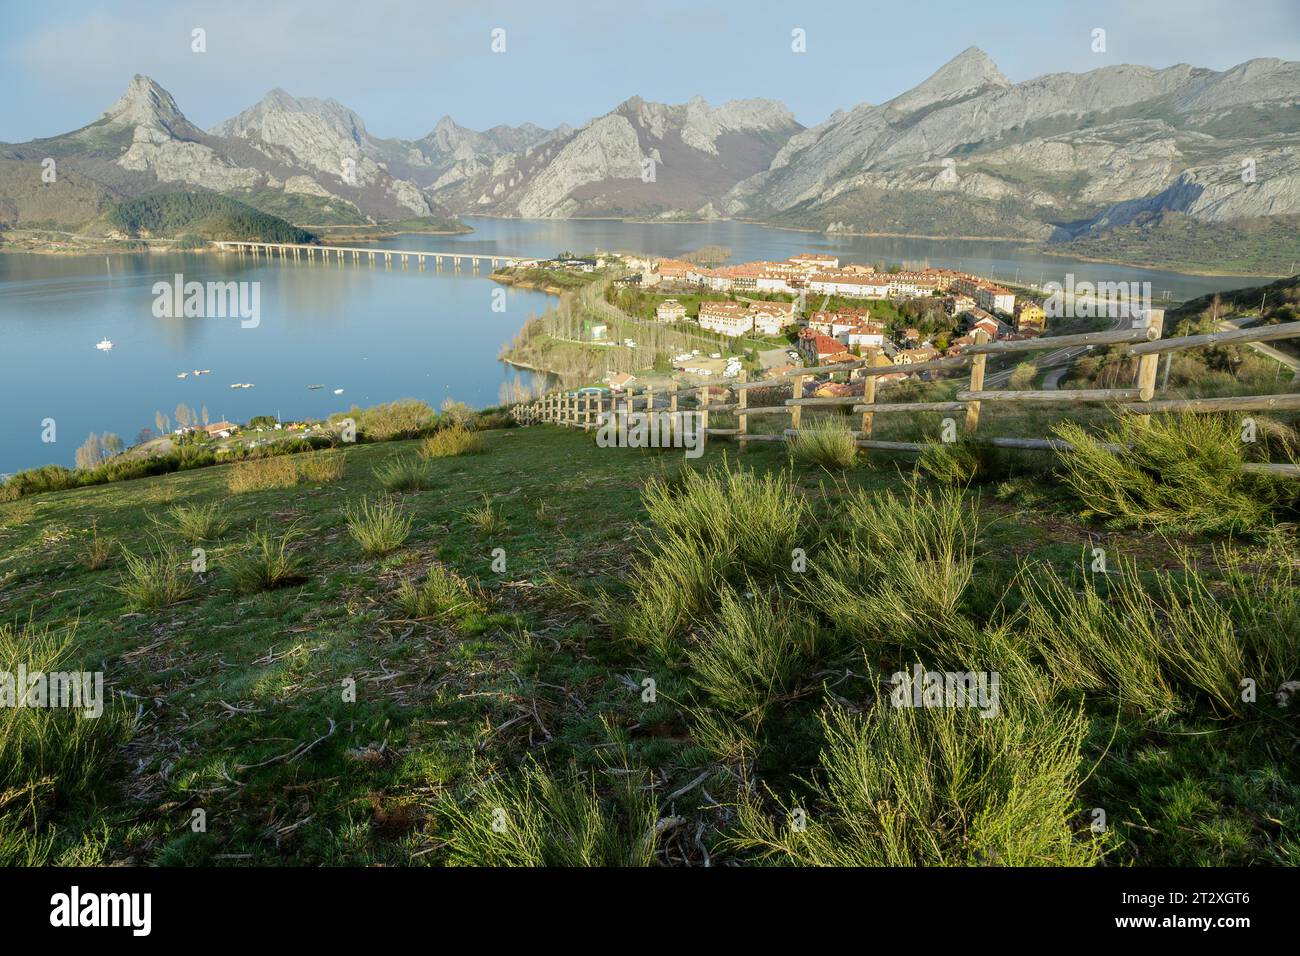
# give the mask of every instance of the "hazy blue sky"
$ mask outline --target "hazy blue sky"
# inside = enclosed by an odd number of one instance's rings
[[[164,2],[65,0],[55,3],[0,1],[0,141],[16,141],[63,132],[90,123],[117,97],[135,72],[148,74],[171,91],[188,118],[205,128],[243,109],[277,85],[296,95],[333,97],[361,114],[373,134],[413,138],[425,134],[444,113],[475,129],[501,123],[580,124],[632,96],[677,103],[699,93],[712,103],[755,95],[783,100],[805,125],[813,125],[837,108],[885,100],[912,86],[969,45],[983,48],[1014,82],[1057,70],[1080,71],[1125,61],[1160,67],[1182,62],[1221,69],[1258,56],[1300,59],[1300,3],[1295,0],[948,0],[779,2],[690,0],[461,2],[374,0]],[[492,54],[489,34],[495,27],[506,30],[506,53]],[[207,53],[191,53],[191,29],[207,30]],[[791,30],[806,30],[807,53],[791,52]],[[1107,52],[1092,52],[1092,29],[1106,29]]]

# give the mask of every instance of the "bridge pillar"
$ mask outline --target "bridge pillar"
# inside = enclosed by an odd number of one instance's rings
[[[421,271],[425,268],[425,261],[426,257],[423,255],[418,255],[418,266]]]
[[[479,258],[474,256],[471,260],[472,264],[472,269],[475,273],[479,271]]]
[[[403,267],[405,268],[408,262],[408,255],[404,253],[401,256],[401,262]]]
[[[454,271],[459,271],[461,266],[461,258],[462,257],[458,256],[453,257]]]

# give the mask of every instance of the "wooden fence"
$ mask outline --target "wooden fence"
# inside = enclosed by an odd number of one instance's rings
[[[1279,411],[1300,409],[1300,393],[1163,400],[1155,400],[1157,369],[1162,354],[1225,343],[1245,344],[1300,337],[1300,322],[1163,339],[1163,310],[1150,310],[1146,324],[1139,328],[1009,341],[988,341],[983,331],[958,355],[910,365],[876,367],[861,359],[834,365],[798,369],[761,381],[740,381],[722,385],[728,393],[724,401],[709,398],[714,386],[633,389],[611,395],[556,391],[533,402],[514,406],[512,412],[520,424],[548,423],[588,430],[598,427],[605,412],[654,409],[678,411],[682,399],[693,400],[689,408],[702,413],[707,436],[734,439],[742,451],[751,441],[786,442],[799,434],[803,408],[846,406],[862,418],[855,436],[859,448],[921,453],[927,444],[872,439],[873,425],[878,414],[949,412],[964,415],[964,432],[975,435],[984,403],[1004,402],[1028,406],[1051,404],[1104,404],[1115,408],[1119,414],[1147,415],[1165,412],[1211,413],[1247,411]],[[987,357],[1092,345],[1116,346],[1138,360],[1132,388],[1033,390],[985,390],[984,380]],[[876,402],[877,380],[884,375],[955,370],[969,367],[969,383],[949,402]],[[811,378],[843,372],[857,373],[863,383],[863,395],[804,397],[804,386]],[[996,447],[1036,450],[1070,450],[1067,443],[1054,439],[991,437],[987,440]],[[750,390],[790,385],[793,397],[776,406],[749,406]],[[788,416],[790,425],[779,434],[757,434],[749,431],[749,418],[755,416]],[[1244,466],[1250,471],[1300,478],[1299,465],[1254,463]],[[737,418],[737,428],[709,428],[708,415],[714,412],[731,412]]]

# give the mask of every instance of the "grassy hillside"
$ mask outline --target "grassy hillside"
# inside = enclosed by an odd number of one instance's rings
[[[95,219],[113,200],[112,194],[101,185],[75,172],[56,169],[55,182],[45,182],[42,177],[43,169],[39,162],[21,162],[0,158],[0,226],[42,226],[59,224],[80,225]]]
[[[117,703],[98,723],[30,709],[0,715],[0,862],[251,864],[645,863],[1292,864],[1300,858],[1300,777],[1296,711],[1274,700],[1281,678],[1300,679],[1300,607],[1292,503],[1241,511],[1274,491],[1243,483],[1228,461],[1200,511],[1243,516],[1234,538],[1080,519],[1084,503],[1043,457],[1026,470],[986,469],[970,489],[908,480],[913,462],[880,456],[842,473],[791,461],[779,445],[752,448],[737,471],[734,447],[716,443],[695,463],[676,453],[597,448],[590,435],[544,427],[482,431],[477,453],[447,428],[426,461],[416,441],[375,444],[323,452],[23,498],[0,506],[0,650],[10,665],[25,653],[103,672]],[[997,717],[967,709],[891,708],[890,676],[918,664],[937,671],[997,671],[1002,679]],[[382,521],[364,520],[363,501],[388,520],[389,551],[369,553],[348,526],[382,537]],[[1254,703],[1239,700],[1243,676],[1259,684]],[[194,546],[205,549],[206,571],[191,571]],[[1096,573],[1096,548],[1105,548],[1109,574]],[[930,456],[926,474],[945,474],[945,461]]]
[[[1049,246],[1046,250],[1057,254],[1183,271],[1229,274],[1271,276],[1294,273],[1300,261],[1300,216],[1281,216],[1210,224],[1175,212],[1166,212],[1100,233]]]
[[[1216,300],[1218,304],[1217,316],[1223,318],[1236,314],[1247,314],[1267,322],[1287,322],[1300,320],[1300,274],[1258,286],[1210,294],[1189,300],[1166,314],[1166,324],[1199,318],[1207,314],[1214,314]]]
[[[230,240],[241,239],[280,242],[307,243],[317,238],[311,233],[293,226],[284,220],[259,211],[234,199],[214,193],[175,192],[147,195],[115,204],[106,214],[107,221],[114,228],[131,236],[178,237],[184,234],[191,234],[214,240]]]

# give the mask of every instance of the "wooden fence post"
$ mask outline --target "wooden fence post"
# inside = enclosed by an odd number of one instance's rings
[[[1144,402],[1153,399],[1159,362],[1161,357],[1159,353],[1140,355],[1138,362],[1135,384],[1139,391],[1139,400]],[[1163,333],[1164,309],[1148,309],[1147,314],[1148,328],[1154,328],[1157,332],[1157,338],[1161,337]],[[1143,415],[1139,417],[1144,425],[1150,422],[1150,415]]]
[[[709,417],[709,412],[707,411],[708,397],[708,386],[700,386],[697,391],[696,401],[700,416],[700,426],[707,442],[707,436]]]
[[[738,436],[739,450],[742,454],[747,449],[748,417],[744,411],[748,406],[748,389],[738,389],[737,394],[737,406]],[[742,385],[747,379],[747,374],[742,371],[740,376]]]
[[[863,404],[868,405],[875,403],[877,382],[877,377],[873,375],[864,375],[863,380]],[[862,412],[861,426],[862,438],[866,440],[871,438],[873,427],[874,412],[867,411]],[[864,448],[860,450],[865,454],[869,454],[869,449]]]
[[[799,400],[803,398],[804,382],[806,376],[800,375],[794,377],[792,383],[792,399]],[[802,406],[798,404],[791,405],[791,419],[790,428],[797,431],[800,427],[801,423],[801,418]]]
[[[674,412],[678,411],[678,383],[674,381],[669,394],[669,407],[670,411]]]
[[[973,357],[971,368],[969,390],[973,392],[977,392],[983,389],[987,358],[987,354],[978,354]],[[980,414],[980,401],[968,402],[966,410],[965,428],[966,434],[972,434],[977,430]],[[972,336],[975,344],[983,344],[989,340],[988,334],[982,329],[977,329]]]

